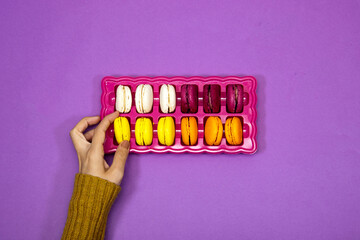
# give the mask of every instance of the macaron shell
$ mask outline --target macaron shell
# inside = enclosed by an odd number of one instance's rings
[[[164,145],[170,146],[173,145],[175,138],[175,125],[174,121],[172,117],[163,117],[159,119],[158,126],[158,138],[160,143]]]
[[[163,84],[160,89],[160,108],[163,113],[168,113],[169,106],[168,95],[168,86],[165,84]]]
[[[242,128],[242,124],[240,118],[236,117],[231,117],[233,118],[229,118],[226,120],[225,129],[225,136],[227,140],[227,142],[231,145],[240,145],[242,142],[242,133],[243,129]]]
[[[135,127],[135,138],[137,145],[142,145],[140,146],[144,145],[143,138],[143,118],[139,118],[136,120]]]
[[[186,145],[190,145],[190,138],[189,140],[190,133],[189,122],[189,118],[187,117],[183,117],[181,120],[181,128],[182,142]]]
[[[120,112],[120,113],[124,113],[125,111],[125,91],[124,86],[120,85],[117,87],[116,96],[116,110]]]
[[[168,85],[168,91],[169,107],[169,113],[171,113],[175,111],[176,105],[176,91],[174,86],[172,85]]]
[[[236,97],[237,102],[236,111],[234,112],[238,113],[241,113],[243,110],[243,103],[244,93],[243,86],[241,85],[237,85],[237,99]]]
[[[210,106],[209,100],[210,86],[212,85],[206,85],[204,86],[203,97],[203,104],[204,112],[207,113],[211,113],[212,110]]]
[[[142,105],[143,113],[147,113],[151,112],[153,105],[153,90],[151,86],[152,85],[146,84],[143,86],[142,93]]]
[[[203,102],[204,112],[209,113],[219,113],[220,111],[220,103],[221,99],[220,96],[220,86],[215,84],[211,84],[209,85],[205,85],[204,87],[203,98]]]
[[[165,122],[165,141],[166,145],[170,146],[174,144],[175,136],[175,125],[174,121],[172,117],[166,117]]]
[[[120,112],[121,113],[126,113],[130,112],[132,103],[132,97],[130,88],[127,86],[120,85],[117,87],[116,96],[116,110]]]
[[[143,139],[144,145],[148,145],[147,146],[152,144],[153,136],[153,125],[150,119],[148,118],[142,118],[144,119],[143,122]]]
[[[119,144],[123,141],[125,140],[129,141],[130,139],[130,127],[128,119],[124,117],[119,117],[114,120],[114,127],[115,137],[117,141]]]
[[[136,109],[138,113],[143,113],[142,102],[142,90],[144,85],[143,84],[139,84],[141,85],[137,86],[135,94],[135,103]]]
[[[194,85],[189,85],[187,90],[188,94],[187,93],[188,97],[189,111],[191,113],[196,113],[198,110],[198,86]]]
[[[131,109],[132,105],[132,94],[130,88],[127,86],[125,86],[125,113],[129,113]]]
[[[225,123],[225,136],[228,143],[228,144],[233,145],[234,145],[233,138],[232,140],[231,127],[231,118],[228,118]]]
[[[223,134],[223,126],[220,118],[216,117],[218,124],[218,128],[217,137],[215,142],[214,145],[219,145],[221,142]]]
[[[198,137],[198,129],[197,122],[195,117],[189,117],[189,129],[190,141],[191,145],[195,145],[197,141]]]
[[[226,90],[227,97],[226,95],[227,112],[234,113],[236,108],[236,99],[234,85],[227,85]]]
[[[121,125],[123,130],[122,133],[123,140],[125,140],[129,141],[130,139],[130,125],[128,119],[124,117],[122,117],[120,118],[121,122]]]
[[[186,84],[188,85],[183,85],[181,88],[181,111],[184,113],[196,113],[198,110],[198,88],[196,85]]]
[[[223,131],[223,127],[221,121],[222,120],[218,117],[209,117],[206,122],[205,125],[205,129],[204,133],[205,137],[205,140],[208,145],[219,145],[221,142]]]
[[[181,111],[184,113],[188,113],[189,111],[189,107],[187,97],[187,86],[189,85],[183,85],[181,88]]]
[[[158,139],[161,144],[165,145],[165,138],[164,123],[165,119],[164,118],[160,118],[158,122],[157,131]]]

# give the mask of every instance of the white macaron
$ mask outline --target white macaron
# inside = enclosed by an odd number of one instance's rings
[[[153,90],[150,84],[139,84],[141,85],[137,86],[135,94],[135,100],[136,108],[138,113],[148,113],[152,111],[153,105]]]
[[[119,85],[116,92],[116,110],[120,112],[121,113],[129,113],[131,109],[132,101],[132,97],[130,88],[127,86]]]
[[[162,112],[165,113],[171,113],[175,111],[176,105],[176,93],[175,88],[173,85],[167,84],[163,84],[160,89],[160,107]]]

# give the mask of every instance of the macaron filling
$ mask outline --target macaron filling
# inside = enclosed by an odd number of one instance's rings
[[[189,145],[191,145],[191,141],[190,126],[190,120],[188,117],[186,121],[187,121],[187,131],[189,140],[187,141],[189,141]]]
[[[237,112],[238,104],[238,96],[239,98],[238,93],[238,87],[235,85],[233,85],[233,87],[235,94],[235,112]]]
[[[141,129],[140,133],[141,145],[145,145],[144,134],[144,123],[143,118],[140,123],[140,129]]]
[[[233,119],[232,117],[229,121],[229,126],[228,124],[229,128],[229,131],[230,137],[232,141],[232,143],[230,144],[235,144],[236,142],[236,140],[234,136],[232,126]]]
[[[144,110],[143,103],[145,91],[144,92],[145,88],[143,84],[141,87],[141,94],[140,105],[140,109],[143,114],[144,112]]]
[[[211,85],[208,85],[208,94],[209,104],[208,102],[209,106],[210,112],[213,112],[213,108],[211,94]]]
[[[185,94],[186,98],[186,105],[187,113],[191,112],[190,111],[189,95],[189,89],[188,91],[189,85],[186,85],[186,90]]]

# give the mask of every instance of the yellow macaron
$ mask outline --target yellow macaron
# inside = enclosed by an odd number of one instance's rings
[[[242,141],[242,137],[243,133],[242,125],[241,121],[239,117],[230,117],[226,120],[225,127],[225,136],[228,143],[228,144],[233,145],[240,145]]]
[[[158,122],[157,131],[159,143],[163,145],[170,146],[174,144],[175,136],[175,125],[174,121],[172,117],[161,117]]]
[[[153,126],[152,121],[148,118],[141,117],[143,118],[137,118],[135,125],[135,137],[137,145],[139,145],[143,146],[143,145],[147,146],[152,144],[153,136]]]
[[[205,140],[208,145],[218,145],[221,143],[223,132],[223,126],[220,118],[219,117],[211,116],[206,120],[204,133],[205,137]]]
[[[114,120],[114,127],[115,137],[117,141],[119,144],[123,141],[125,140],[129,141],[130,139],[130,127],[128,119],[125,117],[119,117]]]

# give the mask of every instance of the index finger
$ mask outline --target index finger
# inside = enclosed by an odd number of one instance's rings
[[[92,146],[97,147],[103,147],[103,145],[105,138],[105,134],[107,130],[109,127],[119,115],[119,113],[120,112],[116,111],[115,112],[108,115],[103,118],[103,119],[96,128],[95,131],[92,141]]]
[[[100,117],[98,116],[94,116],[90,117],[85,117],[79,121],[76,125],[72,130],[72,131],[76,131],[81,133],[85,131],[89,126],[97,124],[100,120]]]

